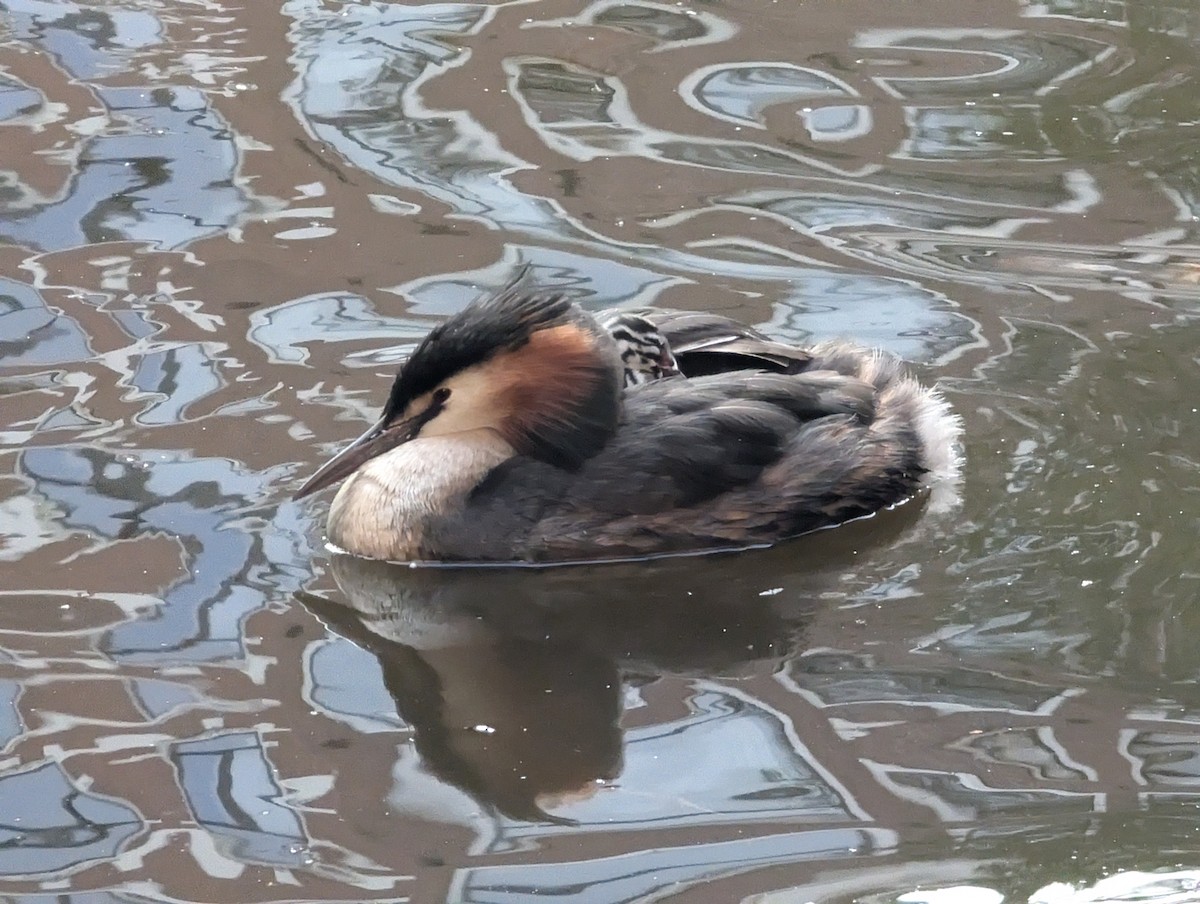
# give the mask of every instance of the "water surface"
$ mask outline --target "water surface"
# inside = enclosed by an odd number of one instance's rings
[[[0,844],[0,897],[25,902],[709,902],[887,904],[913,889],[971,885],[1021,900],[1054,880],[1090,884],[1119,869],[1160,871],[1200,867],[1200,606],[1196,314],[1200,298],[1199,5],[1193,2],[920,3],[617,0],[447,3],[0,0]],[[431,326],[525,264],[589,308],[649,303],[726,312],[791,341],[847,335],[905,356],[964,416],[966,465],[959,506],[940,515],[915,505],[765,552],[578,569],[457,571],[397,569],[330,556],[320,532],[325,502],[290,502],[298,483],[375,413],[395,365]]]

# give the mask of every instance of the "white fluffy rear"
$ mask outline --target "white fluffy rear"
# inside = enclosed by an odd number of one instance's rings
[[[934,512],[946,511],[956,506],[959,500],[962,463],[961,443],[963,427],[961,418],[955,413],[939,390],[921,386],[913,380],[912,384],[915,390],[913,426],[920,442],[922,463],[928,472],[923,481],[930,489],[929,509]]]
[[[891,433],[898,425],[908,424],[916,434],[920,463],[928,471],[921,482],[931,490],[930,508],[936,511],[946,510],[956,504],[961,476],[962,459],[961,450],[962,423],[939,390],[926,387],[905,372],[903,363],[892,354],[878,350],[868,350],[849,342],[834,340],[818,344],[811,349],[815,368],[828,369],[856,377],[875,386],[878,392],[879,416],[878,428]]]

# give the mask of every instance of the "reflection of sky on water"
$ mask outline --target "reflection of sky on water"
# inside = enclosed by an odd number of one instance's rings
[[[350,642],[335,635],[326,641],[310,646],[306,656],[304,696],[313,706],[360,732],[371,733],[404,729],[405,725],[396,712],[396,704],[384,685],[378,658]]]
[[[926,76],[884,77],[878,79],[895,95],[911,102],[933,97],[943,99],[954,97],[979,98],[982,87],[1011,100],[1014,95],[1036,95],[1048,93],[1054,85],[1086,71],[1115,52],[1115,46],[1096,38],[1057,32],[1042,34],[1034,30],[1024,32],[1010,29],[917,27],[893,29],[866,29],[858,34],[858,47],[874,50],[890,49],[899,52],[901,58],[907,51],[946,55],[947,61],[960,64],[969,60],[970,69],[960,75],[931,74]]]
[[[1188,244],[1198,193],[1188,150],[1197,94],[1185,47],[1184,9],[1055,2],[1012,9],[1003,27],[848,28],[831,53],[805,53],[805,69],[763,57],[751,22],[658,2],[581,2],[573,21],[535,21],[545,4],[520,9],[509,73],[525,118],[515,141],[482,95],[465,86],[460,110],[426,107],[432,79],[488,84],[470,50],[513,5],[287,2],[292,47],[270,63],[289,97],[249,96],[296,144],[320,144],[359,191],[403,188],[391,211],[460,219],[463,242],[483,230],[500,235],[501,260],[413,278],[407,261],[362,295],[321,286],[274,295],[230,336],[179,331],[169,300],[126,299],[66,283],[97,241],[129,239],[175,249],[222,233],[257,242],[241,224],[255,204],[241,178],[237,139],[202,73],[157,69],[181,34],[161,10],[16,0],[5,5],[10,33],[98,106],[63,111],[64,86],[0,78],[0,121],[9,129],[60,128],[49,149],[76,168],[58,192],[6,183],[0,235],[63,257],[0,282],[0,349],[6,390],[43,392],[21,425],[2,424],[17,488],[0,505],[4,565],[67,538],[85,547],[71,567],[117,548],[137,576],[142,535],[175,537],[180,555],[158,587],[131,592],[94,633],[45,635],[108,670],[114,658],[134,713],[172,735],[186,829],[241,864],[265,864],[285,890],[306,881],[308,812],[293,791],[332,780],[296,741],[309,717],[395,752],[392,776],[359,776],[405,817],[475,829],[475,853],[504,854],[503,865],[460,863],[452,898],[496,901],[622,899],[689,891],[673,885],[769,866],[860,874],[872,852],[895,864],[895,829],[840,827],[881,799],[904,819],[960,821],[945,834],[1002,831],[1028,813],[1102,815],[1107,789],[1162,806],[1193,803],[1200,776],[1193,711],[1131,716],[1104,695],[1113,688],[1185,696],[1193,668],[1172,626],[1186,618],[1187,589],[1162,576],[1161,548],[1195,532],[1149,526],[1196,471],[1173,382],[1144,414],[1127,385],[1169,378],[1103,343],[1158,328],[1125,313],[1100,326],[1069,295],[1107,290],[1188,311],[1198,289]],[[973,339],[949,305],[985,283],[1005,331],[963,401],[991,407],[973,422],[984,431],[1010,415],[1017,425],[976,439],[1005,463],[971,489],[983,535],[967,522],[948,569],[897,561],[835,590],[825,618],[837,623],[842,601],[881,624],[874,649],[807,653],[770,680],[780,714],[750,696],[765,685],[688,686],[664,716],[651,688],[626,735],[623,773],[590,798],[553,807],[579,828],[496,819],[422,766],[373,657],[347,640],[321,635],[304,643],[302,688],[289,647],[270,649],[273,611],[246,636],[249,615],[279,605],[313,574],[304,536],[321,510],[277,502],[286,473],[187,451],[189,430],[232,430],[231,380],[248,370],[288,389],[245,401],[268,423],[310,423],[297,401],[337,406],[337,425],[380,401],[307,370],[316,358],[350,368],[390,369],[432,323],[511,275],[522,262],[588,307],[688,301],[687,282],[743,293],[773,335],[798,341],[844,334],[921,360]],[[119,855],[140,825],[135,807],[99,796],[107,775],[138,768],[139,753],[103,749],[116,733],[90,714],[54,731],[41,686],[10,670],[0,681],[0,740],[21,764],[0,775],[0,872],[60,872]],[[583,217],[576,196],[540,197],[520,188],[547,159],[574,168],[585,193],[596,172],[646,187],[676,181],[680,204],[612,228]],[[1159,426],[1147,479],[1164,490],[1134,507],[1110,482],[1106,511],[1069,470],[1091,443],[1101,470]],[[1181,244],[1173,257],[1119,247],[1125,225],[1108,196],[1130,172],[1175,207],[1146,245]],[[687,109],[693,135],[635,96],[620,53],[633,46],[681,76],[662,93]],[[792,736],[808,716],[832,730],[875,775],[855,785]],[[1078,315],[1077,335],[1011,318],[1009,290],[1027,297],[1027,282],[1062,294],[1048,320]],[[553,45],[579,23],[618,50],[613,64],[562,50],[530,60],[528,37]],[[664,52],[719,41],[689,78]],[[675,844],[694,825],[723,840],[747,823],[767,837]],[[1107,391],[1120,400],[1116,429],[1085,423]],[[250,681],[243,699],[210,699],[217,673]],[[48,889],[43,897],[116,904],[125,894]],[[1088,583],[1112,585],[1107,609],[1074,588],[1089,558]],[[239,715],[256,724],[266,707],[278,733],[211,726]],[[1080,740],[1072,705],[1114,720]],[[529,864],[558,835],[580,848],[556,862]],[[108,612],[126,588],[110,571],[93,601]],[[37,637],[0,653],[5,669],[24,669]],[[1191,354],[1165,330],[1158,336],[1181,374]],[[886,643],[897,609],[915,614],[899,647]],[[786,818],[816,821],[826,828],[769,835]],[[68,766],[27,764],[62,741]],[[290,396],[297,366],[323,386]],[[1080,234],[1099,221],[1114,229],[1107,246]],[[938,612],[922,594],[955,593],[970,590]],[[1031,681],[1013,662],[1060,671]],[[43,299],[28,278],[66,290]],[[10,824],[14,813],[36,831],[20,838]],[[1176,622],[1145,612],[1177,604]],[[350,859],[377,839],[351,838]]]
[[[1060,159],[1060,154],[1044,131],[1041,108],[1031,105],[1024,108],[1010,104],[1002,107],[986,108],[911,107],[907,110],[908,136],[901,150],[896,153],[897,158],[910,157],[916,159],[947,160],[957,159],[1012,160],[1024,158],[1035,160]]]
[[[145,449],[117,453],[98,447],[39,446],[22,451],[18,470],[30,484],[30,498],[49,502],[28,512],[14,501],[5,509],[20,518],[7,524],[6,551],[44,543],[56,535],[79,531],[104,541],[135,541],[140,534],[159,534],[178,539],[187,574],[164,589],[154,615],[121,623],[105,637],[108,654],[129,660],[164,662],[242,660],[247,656],[242,620],[286,588],[299,585],[299,579],[282,578],[274,572],[284,562],[307,563],[306,517],[296,504],[284,504],[272,522],[267,511],[247,512],[281,474],[248,472],[228,459],[197,459],[183,452]],[[130,375],[122,380],[136,390],[125,398],[141,407],[132,419],[141,426],[167,426],[187,421],[189,406],[225,386],[214,357],[224,347],[218,343],[156,343],[152,339],[111,354],[109,363]],[[94,356],[76,319],[49,309],[36,290],[7,280],[0,287],[0,348],[5,366],[39,366],[86,361]],[[88,419],[71,404],[40,419],[41,433],[103,424]],[[120,309],[106,312],[128,332],[146,339],[154,329],[143,311]]]
[[[41,95],[35,90],[8,78],[0,77],[0,122],[12,119],[25,111],[35,107],[41,100]]]
[[[229,228],[250,209],[250,202],[235,181],[239,158],[230,129],[212,109],[204,93],[188,85],[115,87],[95,83],[107,76],[128,71],[138,54],[160,47],[166,39],[164,26],[151,11],[34,0],[16,0],[5,5],[7,22],[15,38],[50,55],[69,76],[87,85],[101,108],[70,124],[77,145],[59,149],[59,155],[76,160],[71,178],[56,197],[43,197],[28,188],[10,202],[0,220],[0,238],[40,250],[53,251],[100,242],[126,240],[141,241],[163,248],[177,248]],[[27,98],[27,90],[0,91],[0,119],[13,115],[17,102],[45,104],[46,98]]]
[[[706,689],[690,700],[695,712],[687,718],[628,731],[625,736],[624,767],[615,785],[569,807],[569,814],[582,831],[680,827],[711,823],[724,824],[734,817],[741,821],[790,819],[799,820],[852,820],[858,809],[831,785],[828,778],[795,748],[795,739],[776,716],[721,689]],[[553,826],[515,823],[503,827],[500,832],[508,843],[557,831]],[[688,771],[680,772],[674,750],[688,750]]]
[[[654,302],[646,287],[663,281],[654,271],[680,278],[699,273],[776,281],[785,300],[802,312],[817,303],[823,335],[850,335],[867,323],[877,326],[862,337],[917,359],[945,349],[950,334],[960,343],[969,326],[952,318],[942,300],[918,288],[863,276],[854,277],[859,297],[854,305],[829,304],[821,291],[851,281],[845,276],[822,278],[819,271],[792,266],[754,267],[729,258],[721,245],[719,259],[698,246],[687,253],[661,246],[597,246],[597,236],[564,216],[557,206],[516,190],[505,174],[522,163],[503,150],[482,123],[461,112],[426,110],[418,93],[422,81],[457,59],[457,51],[430,38],[430,32],[467,32],[478,24],[477,9],[450,5],[342,8],[336,17],[296,3],[291,9],[306,16],[292,31],[302,69],[288,99],[307,126],[355,165],[387,183],[431,196],[464,216],[481,217],[496,227],[532,238],[519,256],[539,266],[539,280],[551,285],[585,284],[600,305]],[[815,71],[778,66],[713,72],[695,88],[725,116],[751,116],[778,97],[817,92],[851,94],[842,81]],[[595,104],[607,96],[595,92],[592,80],[584,79],[563,107],[563,90],[581,75],[562,68],[555,77],[546,69],[536,84],[545,86],[543,111],[552,122],[532,121],[549,141],[548,125],[575,129],[567,113],[576,110],[585,122],[595,118]],[[453,281],[433,279],[403,289],[418,313],[450,314],[478,294],[478,288]],[[638,121],[628,135],[637,146],[677,144],[683,157],[701,153],[697,143],[688,151],[685,136],[660,134]],[[745,161],[755,171],[771,166],[766,149],[726,145],[712,165],[737,168],[731,155],[746,154]],[[909,324],[906,338],[884,333],[887,322]],[[840,112],[811,113],[828,116],[831,127],[850,127]],[[853,220],[872,219],[870,201],[865,199]],[[963,222],[963,215],[937,214],[941,224]],[[519,67],[519,80],[541,70],[530,64]],[[536,113],[539,93],[521,95]],[[809,290],[800,295],[789,288],[802,278]],[[564,241],[586,246],[586,250],[563,250]],[[259,339],[275,348],[295,343]],[[495,274],[486,284],[503,283],[503,275]],[[570,141],[583,140],[583,134],[573,130]],[[353,311],[339,304],[339,316]]]
[[[105,241],[124,240],[143,241],[165,249],[182,247],[202,237],[229,229],[248,209],[248,202],[234,182],[238,159],[231,135],[199,91],[186,88],[159,89],[105,88],[96,90],[108,113],[121,125],[111,125],[106,133],[86,138],[77,173],[60,199],[30,201],[0,218],[0,235],[9,241],[44,250],[56,250]]]
[[[652,302],[662,288],[682,280],[665,277],[647,267],[571,251],[530,245],[508,247],[507,261],[480,270],[468,271],[448,277],[440,276],[423,279],[404,286],[405,296],[412,300],[413,313],[446,316],[459,310],[480,296],[480,285],[501,285],[510,280],[520,264],[530,266],[530,284],[565,292],[589,310],[618,305],[644,305]]]
[[[736,26],[706,10],[689,7],[684,9],[669,3],[644,1],[634,3],[623,0],[595,0],[570,20],[554,19],[539,23],[538,27],[550,28],[561,27],[567,21],[588,22],[637,34],[653,39],[654,44],[648,51],[653,53],[675,48],[713,43],[730,38],[736,33]]]
[[[133,418],[136,423],[150,426],[182,423],[189,419],[189,407],[227,385],[219,366],[219,355],[228,347],[221,342],[196,343],[156,341],[151,337],[160,330],[149,309],[109,308],[104,314],[134,341],[124,349],[109,352],[104,356],[109,366],[120,373],[117,383],[134,389],[126,398],[143,404]],[[81,323],[90,304],[73,299],[82,308],[75,316],[50,308],[34,288],[0,277],[0,369],[65,364],[96,358]],[[68,429],[95,423],[73,405],[67,405],[41,419],[39,430]]]
[[[132,389],[125,400],[141,403],[140,410],[132,417],[136,423],[151,426],[188,422],[190,407],[227,385],[219,361],[227,346],[220,342],[185,342],[156,341],[151,337],[162,328],[152,322],[150,310],[110,309],[105,313],[133,342],[123,349],[106,353],[106,363],[121,375],[114,382]],[[48,308],[34,289],[0,280],[0,332],[0,347],[0,368],[82,362],[94,357],[78,318]],[[63,407],[42,422],[41,430],[81,425],[82,414]]]
[[[614,76],[551,63],[507,61],[510,91],[521,105],[527,125],[536,130],[545,145],[565,157],[585,163],[621,155],[655,162],[658,167],[681,164],[755,175],[786,175],[805,178],[821,173],[835,173],[842,176],[861,175],[874,171],[876,167],[861,167],[852,172],[823,157],[761,142],[735,141],[685,134],[657,127],[636,114],[623,84]],[[743,71],[758,74],[757,78],[721,70],[709,74],[710,81],[716,79],[709,96],[704,95],[706,83],[689,77],[680,88],[684,102],[711,117],[735,124],[778,101],[784,95],[778,85],[761,85],[767,74],[779,71],[803,74],[807,84],[820,77],[820,84],[834,86],[840,95],[854,97],[854,91],[830,75],[779,66],[753,65]],[[797,109],[814,140],[841,141],[864,135],[870,129],[871,117],[856,104]],[[804,95],[801,86],[789,89],[791,98]],[[758,127],[758,120],[752,117],[746,124]],[[817,98],[829,95],[816,91]]]
[[[153,899],[148,898],[138,891],[80,891],[76,892],[51,892],[39,894],[11,895],[6,898],[6,904],[146,904]]]
[[[898,842],[895,834],[888,830],[847,828],[776,834],[763,837],[720,842],[684,844],[583,861],[461,869],[455,876],[450,900],[488,902],[492,904],[523,904],[535,896],[537,900],[562,904],[580,904],[597,901],[630,901],[657,900],[663,895],[679,893],[690,884],[746,872],[776,864],[795,864],[818,859],[826,869],[841,859],[852,859],[860,863],[873,854],[890,853]]]
[[[12,279],[0,277],[0,369],[86,361],[91,355],[87,337],[75,321],[49,309],[36,289]]]
[[[111,5],[96,7],[52,0],[8,0],[4,6],[7,26],[17,38],[39,46],[54,57],[58,63],[75,78],[88,80],[125,69],[134,51],[160,44],[164,37],[162,26],[156,16],[149,11],[121,8]]]
[[[143,819],[130,807],[78,788],[57,763],[49,762],[31,769],[0,774],[0,877],[34,876],[77,868],[92,860],[111,859],[143,828]]]
[[[247,517],[244,510],[261,496],[277,475],[246,472],[226,459],[195,459],[182,453],[143,450],[117,458],[94,449],[34,448],[22,453],[21,468],[36,492],[57,507],[63,526],[109,539],[127,538],[153,532],[178,539],[188,573],[162,590],[162,606],[154,614],[114,626],[103,645],[111,656],[133,662],[195,662],[243,659],[246,655],[243,619],[272,599],[299,586],[298,576],[287,576],[281,568],[285,563],[300,564],[308,561],[305,532],[308,523],[297,504],[280,505],[272,522]]]
[[[843,81],[825,73],[792,65],[741,64],[734,66],[724,65],[702,68],[684,80],[679,89],[684,101],[713,116],[736,124],[765,129],[763,114],[769,107],[786,103],[801,107],[797,112],[804,120],[811,139],[817,141],[843,141],[867,134],[873,125],[870,107],[859,104],[829,104],[830,98],[854,98],[858,93]],[[819,106],[803,105],[806,101]]]
[[[760,326],[770,335],[797,342],[834,337],[852,337],[866,345],[882,347],[909,360],[919,360],[948,350],[962,343],[968,324],[964,321],[946,321],[945,313],[930,306],[930,299],[936,297],[929,290],[912,283],[895,280],[870,280],[855,276],[817,272],[796,273],[789,292],[772,305],[772,320]]]
[[[155,721],[184,708],[205,705],[206,699],[199,689],[184,683],[152,678],[133,678],[128,683],[131,698],[149,721]]]
[[[178,780],[196,822],[213,834],[219,846],[237,861],[299,867],[312,860],[307,852],[307,834],[295,810],[281,803],[283,793],[276,780],[261,737],[255,732],[237,732],[175,743],[170,756],[178,772]]]
[[[1144,782],[1160,785],[1166,784],[1200,790],[1200,732],[1190,735],[1178,733],[1156,732],[1151,730],[1138,733],[1129,738],[1126,748],[1130,756],[1136,757],[1140,764],[1139,775]]]
[[[414,343],[426,334],[433,322],[380,314],[372,302],[361,296],[345,293],[323,293],[292,300],[252,313],[248,339],[267,352],[271,363],[303,364],[310,356],[304,346],[319,342],[369,342],[381,344]]]
[[[1057,818],[1073,816],[1085,817],[1093,812],[1103,812],[1105,802],[1103,794],[1044,788],[997,788],[988,786],[985,778],[975,774],[952,773],[918,768],[888,767],[867,763],[876,777],[898,796],[926,806],[941,820],[952,823],[979,820],[1008,813],[1030,816],[1039,812]]]
[[[140,356],[130,382],[141,389],[160,397],[144,408],[137,416],[137,422],[147,426],[181,423],[187,420],[187,411],[189,406],[216,391],[224,385],[218,371],[218,365],[207,348],[200,344],[191,344],[149,352]]]
[[[425,111],[415,90],[422,80],[461,54],[434,35],[469,33],[485,13],[480,7],[454,4],[432,4],[412,7],[386,4],[362,4],[326,10],[304,0],[285,3],[284,11],[296,18],[291,37],[295,45],[298,79],[284,96],[303,123],[352,165],[388,183],[413,190],[447,204],[460,215],[492,219],[502,214],[505,221],[529,219],[544,224],[551,222],[549,207],[519,192],[499,177],[504,170],[522,163],[502,150],[496,140],[464,112]]]
[[[873,118],[869,107],[863,104],[841,104],[824,106],[801,112],[810,138],[815,141],[843,141],[862,136],[868,133],[873,126]]]
[[[1026,682],[994,676],[982,676],[974,680],[968,675],[961,676],[952,687],[944,683],[944,673],[936,670],[906,672],[896,668],[880,673],[865,655],[817,653],[796,658],[789,664],[784,681],[797,692],[818,697],[825,706],[847,705],[869,702],[884,702],[899,706],[930,707],[940,712],[967,711],[994,711],[1032,714],[1043,710],[1050,711],[1064,700],[1063,690],[1045,688]]]
[[[346,294],[307,296],[253,314],[250,338],[278,362],[307,361],[305,346],[317,342],[387,343],[378,348],[346,354],[345,363],[351,366],[396,366],[438,318],[456,312],[481,295],[481,286],[503,284],[516,270],[518,261],[530,264],[536,285],[573,292],[587,309],[653,304],[664,287],[684,280],[667,278],[652,270],[562,250],[529,246],[511,249],[512,262],[451,276],[430,277],[402,286],[410,313],[430,320],[384,315],[362,296]],[[775,337],[800,342],[816,337],[851,336],[911,359],[922,359],[960,343],[968,325],[961,321],[947,321],[945,301],[914,283],[827,272],[819,269],[726,262],[726,271],[745,279],[778,282],[782,291],[769,322],[760,325]],[[188,382],[193,388],[204,383],[195,377]],[[898,334],[896,323],[906,325]]]
[[[0,749],[6,747],[8,743],[20,735],[24,728],[17,705],[17,701],[23,688],[19,682],[11,680],[0,680]]]

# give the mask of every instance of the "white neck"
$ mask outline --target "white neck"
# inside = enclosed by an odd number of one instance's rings
[[[344,482],[332,503],[327,522],[327,535],[331,543],[353,554],[379,559],[408,560],[419,558],[430,522],[461,508],[465,497],[491,469],[514,455],[512,447],[492,429],[479,429],[461,433],[418,438],[368,461]]]

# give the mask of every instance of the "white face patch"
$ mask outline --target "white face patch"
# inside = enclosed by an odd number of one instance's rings
[[[506,413],[497,396],[498,385],[494,361],[467,369],[449,378],[439,388],[450,391],[441,410],[424,425],[418,436],[427,437],[463,433],[484,428],[498,429]]]

